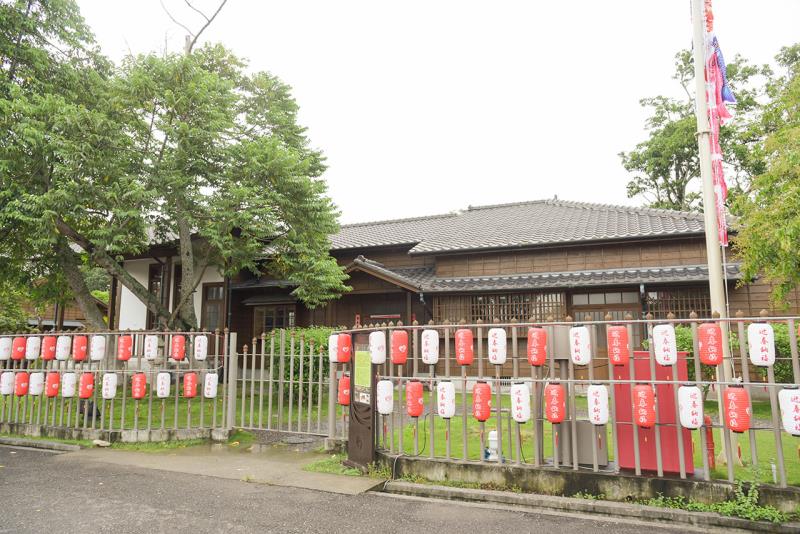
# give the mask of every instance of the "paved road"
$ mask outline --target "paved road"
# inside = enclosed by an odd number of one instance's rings
[[[423,533],[436,532],[501,533],[550,532],[583,534],[605,531],[617,534],[687,532],[686,528],[670,529],[570,516],[541,515],[510,509],[496,509],[450,502],[413,500],[370,493],[348,496],[303,489],[255,484],[234,480],[109,464],[78,457],[57,457],[51,452],[0,447],[0,525],[0,532],[95,533],[220,532],[333,533]]]

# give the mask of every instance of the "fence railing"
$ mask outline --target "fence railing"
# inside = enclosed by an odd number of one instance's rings
[[[644,320],[604,321],[566,321],[423,325],[375,325],[341,332],[352,339],[354,353],[368,351],[378,375],[376,446],[392,453],[479,462],[509,462],[540,467],[701,478],[705,480],[747,478],[751,468],[762,481],[800,486],[800,465],[795,437],[800,435],[800,391],[796,317],[738,317],[733,318]],[[635,329],[643,333],[642,347],[633,346]],[[334,370],[348,371],[351,364],[335,364]]]

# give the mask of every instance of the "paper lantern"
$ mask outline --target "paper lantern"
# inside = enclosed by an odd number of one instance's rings
[[[350,402],[350,379],[349,375],[342,375],[338,382],[338,386],[337,395],[339,404],[345,406],[349,406]]]
[[[655,359],[658,364],[664,366],[670,366],[677,363],[677,346],[674,326],[669,324],[656,325],[653,329],[653,343]]]
[[[783,389],[779,392],[778,397],[783,427],[786,432],[794,436],[800,436],[800,390],[794,388],[792,389]]]
[[[45,336],[42,340],[42,352],[41,350],[42,359],[46,361],[50,361],[55,359],[56,348],[57,338],[54,336]]]
[[[27,341],[25,337],[20,336],[13,339],[12,345],[11,360],[21,360],[25,358],[26,352],[26,347]]]
[[[445,419],[451,419],[455,414],[455,390],[453,382],[449,381],[442,381],[437,384],[437,412],[439,416]]]
[[[337,363],[347,363],[351,360],[352,344],[352,338],[350,334],[339,334],[337,342]]]
[[[458,329],[455,333],[455,342],[456,360],[459,365],[471,365],[474,359],[473,342],[473,335],[471,330],[467,329]]]
[[[775,344],[773,326],[767,323],[753,323],[748,326],[748,349],[751,362],[754,366],[759,366],[764,367],[773,365],[775,361]]]
[[[55,397],[58,395],[60,383],[60,376],[58,372],[53,371],[47,373],[45,385],[45,393],[47,397]]]
[[[386,361],[386,351],[385,334],[380,331],[375,331],[370,333],[369,338],[369,347],[371,363],[377,365],[384,364]]]
[[[195,361],[204,361],[207,359],[208,351],[208,343],[209,341],[206,335],[201,334],[194,337],[194,348],[193,352]]]
[[[91,337],[90,352],[90,361],[102,361],[105,356],[106,350],[106,336],[99,335],[95,335]]]
[[[338,362],[338,334],[331,334],[328,339],[328,349],[329,361],[333,363]]]
[[[392,363],[398,365],[403,365],[406,363],[408,354],[408,332],[404,330],[395,330],[391,332],[391,355]]]
[[[38,359],[40,355],[41,343],[41,338],[37,336],[32,336],[27,339],[25,354],[25,360],[34,360]]]
[[[118,381],[118,377],[116,373],[106,373],[103,375],[101,392],[103,400],[110,400],[116,396]]]
[[[547,331],[543,328],[532,327],[528,329],[527,338],[527,355],[530,365],[535,366],[541,366],[545,364],[547,360]]]
[[[11,357],[13,341],[11,337],[0,337],[0,361],[8,361]]]
[[[640,384],[633,387],[633,397],[634,395],[633,408],[634,416],[636,425],[642,428],[650,428],[655,425],[656,416],[655,405],[655,394],[652,386]]]
[[[94,391],[94,374],[90,372],[86,372],[81,374],[78,391],[80,399],[87,399],[91,397]]]
[[[132,391],[132,398],[135,400],[140,400],[144,398],[146,394],[147,386],[146,375],[143,373],[134,373],[131,380],[132,386],[131,393]]]
[[[698,328],[698,338],[699,358],[702,364],[715,366],[721,363],[723,359],[722,338],[722,332],[720,326],[715,323],[703,323]]]
[[[156,379],[156,394],[157,398],[166,398],[170,396],[171,376],[170,372],[158,372]]]
[[[22,371],[16,373],[14,377],[14,392],[16,396],[22,396],[27,395],[29,388],[29,373]]]
[[[609,417],[609,395],[607,386],[601,385],[597,385],[593,384],[588,386],[587,390],[588,412],[589,421],[595,425],[604,425],[608,423]]]
[[[145,335],[143,352],[146,360],[151,361],[156,360],[158,356],[158,350],[159,344],[158,335]]]
[[[185,354],[186,342],[185,336],[181,335],[173,335],[171,339],[171,345],[170,356],[173,360],[177,361],[181,361],[185,358]]]
[[[62,376],[62,390],[61,394],[63,398],[71,398],[75,396],[77,377],[76,373],[64,373]]]
[[[122,361],[127,361],[131,359],[132,353],[133,340],[132,336],[126,334],[118,337],[117,350],[117,360]]]
[[[73,356],[73,360],[77,362],[85,361],[87,356],[88,342],[88,338],[85,336],[74,336],[72,342]]]
[[[584,326],[570,328],[569,332],[570,346],[570,354],[572,361],[575,365],[586,365],[590,363],[592,357],[591,352],[591,337],[588,327]]]
[[[623,366],[628,364],[630,355],[629,350],[629,344],[628,331],[626,326],[616,325],[609,325],[606,330],[607,336],[607,346],[609,362],[613,365],[618,365]]]
[[[688,429],[697,429],[701,427],[704,421],[703,404],[703,397],[700,388],[696,386],[682,386],[678,388],[679,416],[681,426]]]
[[[0,395],[9,395],[13,393],[14,389],[14,373],[9,371],[0,374]]]
[[[44,382],[45,378],[43,372],[31,372],[29,378],[29,389],[28,394],[34,396],[38,396],[42,394],[44,390]]]
[[[422,415],[424,406],[423,387],[420,381],[413,380],[406,383],[406,404],[407,414],[411,417],[418,417]]]
[[[751,414],[749,393],[744,387],[730,386],[725,389],[723,398],[725,409],[725,422],[727,427],[734,432],[739,433],[747,431],[750,427],[750,422]]]
[[[511,413],[514,420],[518,423],[525,423],[531,419],[530,392],[528,386],[523,383],[520,384],[512,384],[510,389],[511,405]]]
[[[505,363],[507,358],[507,338],[506,331],[501,328],[491,328],[488,332],[487,345],[488,343],[488,362],[495,365],[501,365]]]
[[[197,373],[193,372],[189,372],[184,374],[183,379],[183,394],[184,398],[192,398],[196,397],[197,390],[197,386],[198,378]]]
[[[436,365],[439,359],[439,336],[438,331],[429,329],[423,331],[421,335],[421,357],[423,364],[432,365]]]
[[[57,338],[56,347],[56,352],[55,356],[57,361],[66,361],[68,358],[70,353],[72,342],[71,337],[66,335],[62,335]]]
[[[562,423],[566,415],[566,397],[564,387],[560,384],[552,383],[546,385],[544,391],[544,403],[545,415],[548,421],[554,424]]]
[[[391,380],[379,380],[376,385],[376,391],[377,397],[376,401],[378,413],[382,415],[388,415],[392,413],[394,404],[393,393],[394,389]]]
[[[477,382],[473,389],[473,415],[475,419],[481,422],[488,420],[491,415],[491,388],[489,384],[485,382]]]
[[[217,396],[219,380],[219,377],[217,373],[206,373],[204,380],[204,387],[203,394],[205,398],[216,398]]]

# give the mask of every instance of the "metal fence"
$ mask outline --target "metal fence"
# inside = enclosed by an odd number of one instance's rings
[[[797,437],[800,433],[799,371],[796,317],[767,317],[763,316],[725,319],[658,319],[577,322],[572,319],[535,323],[417,325],[375,325],[343,332],[353,336],[355,352],[372,351],[373,365],[381,356],[366,336],[380,331],[388,362],[377,365],[377,380],[391,383],[391,395],[377,387],[378,411],[375,437],[377,448],[400,454],[476,462],[510,462],[538,467],[709,479],[747,478],[751,468],[764,480],[784,486],[800,484]],[[540,329],[546,333],[545,359],[540,361],[542,347],[529,347],[528,333]],[[477,399],[487,388],[475,384],[487,384],[491,390],[491,414],[475,417],[485,399]],[[550,413],[552,390],[547,385],[561,385],[564,405]],[[407,332],[407,358],[395,346],[394,333]],[[420,345],[425,331],[436,331],[435,348]],[[424,387],[424,394],[413,393],[409,404],[408,383],[419,381]],[[412,417],[414,402],[423,403],[422,414]],[[462,366],[466,350],[472,351],[474,361]],[[620,336],[632,341],[621,349]],[[646,340],[635,348],[634,339]],[[563,408],[563,421],[555,422]]]

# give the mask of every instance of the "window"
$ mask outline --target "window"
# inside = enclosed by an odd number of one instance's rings
[[[563,293],[543,293],[509,293],[435,297],[433,303],[433,319],[437,324],[447,320],[456,322],[462,319],[470,323],[474,323],[479,319],[488,323],[492,322],[496,319],[501,322],[506,323],[514,319],[521,322],[526,321],[532,317],[538,321],[542,321],[551,314],[554,318],[563,318],[565,314]]]
[[[610,291],[608,292],[582,293],[576,293],[571,296],[573,306],[585,306],[589,305],[593,306],[627,304],[635,304],[639,303],[639,292],[630,292]]]
[[[647,294],[647,311],[653,314],[655,319],[664,319],[671,312],[679,319],[687,319],[692,311],[696,312],[700,318],[710,317],[711,309],[709,291],[705,288],[666,288],[649,290]]]
[[[224,308],[224,291],[223,284],[219,283],[207,283],[203,285],[201,317],[201,328],[210,331],[223,328]]]
[[[161,263],[149,264],[148,275],[148,291],[160,300],[161,300],[161,294],[164,270]],[[146,319],[146,329],[151,330],[157,327],[155,315],[148,309]]]
[[[253,336],[258,337],[263,333],[268,332],[274,329],[291,328],[295,326],[295,305],[275,305],[273,306],[258,306],[254,307],[254,313]]]

